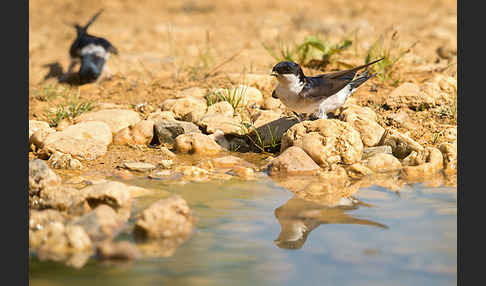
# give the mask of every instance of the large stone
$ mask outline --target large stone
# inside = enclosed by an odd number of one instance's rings
[[[290,117],[283,117],[276,120],[267,123],[259,127],[252,127],[248,128],[248,135],[251,136],[253,142],[267,146],[279,143],[284,135],[290,127],[294,126],[295,124],[300,123],[298,119]]]
[[[112,181],[108,181],[110,182],[101,183],[89,186],[81,190],[87,201],[89,205],[93,208],[101,204],[106,204],[116,210],[120,208],[126,207],[130,207],[131,199],[130,192],[128,188],[125,184],[118,182]]]
[[[392,154],[392,150],[391,146],[385,145],[381,146],[371,147],[365,147],[363,150],[363,154],[362,159],[366,159],[377,154]]]
[[[439,148],[443,155],[444,159],[444,170],[446,174],[456,174],[457,172],[457,144],[447,143],[442,143],[439,147]]]
[[[409,182],[421,182],[425,179],[429,177],[433,176],[443,168],[443,157],[441,152],[438,148],[429,147],[424,150],[424,152],[418,153],[414,151],[408,157],[403,160],[407,164],[403,168],[401,172],[401,177],[405,180]]]
[[[193,124],[195,123],[181,121],[161,120],[155,122],[154,127],[155,125],[155,136],[157,136],[159,143],[174,144],[176,138],[180,135],[188,133],[199,133],[201,132],[197,125]]]
[[[112,208],[105,204],[101,204],[95,208],[91,211],[79,217],[77,217],[71,220],[68,225],[77,225],[82,227],[86,232],[92,241],[95,242],[114,238],[122,228],[125,221],[122,217],[117,214]]]
[[[393,155],[399,159],[403,159],[409,155],[413,151],[420,153],[424,151],[424,148],[418,143],[408,136],[390,128],[387,128],[382,138],[380,145],[386,145],[391,147]]]
[[[135,171],[143,172],[152,170],[156,168],[157,167],[152,164],[143,162],[125,162],[122,166],[130,170]]]
[[[52,154],[48,160],[52,167],[56,169],[78,169],[76,170],[82,169],[82,165],[80,161],[74,158],[69,154],[65,154],[56,151]]]
[[[178,152],[185,153],[203,154],[208,155],[216,154],[222,151],[222,147],[219,145],[212,139],[208,136],[201,133],[189,133],[183,134],[178,136],[175,141],[175,148]]]
[[[66,154],[71,154],[75,159],[92,160],[104,155],[107,150],[107,146],[112,142],[112,134],[107,124],[99,121],[90,121],[86,122],[82,122],[68,127],[62,131],[48,134],[39,147],[42,153],[51,154],[57,151]]]
[[[377,145],[380,141],[385,131],[386,130],[376,122],[377,118],[375,112],[371,109],[367,107],[362,107],[354,105],[350,105],[343,110],[340,115],[340,119],[351,124],[356,130],[360,133],[362,141],[365,146],[373,146]]]
[[[154,121],[150,120],[143,120],[133,125],[131,125],[122,129],[115,134],[113,138],[113,144],[118,145],[148,145],[152,141],[154,134]]]
[[[313,175],[317,173],[320,169],[318,165],[309,157],[306,152],[299,147],[293,146],[288,148],[281,154],[276,158],[272,160],[269,164],[269,174],[272,176],[278,176],[309,175]]]
[[[75,123],[90,121],[98,121],[105,122],[109,127],[112,133],[115,134],[122,129],[131,125],[138,123],[141,119],[138,113],[132,110],[111,109],[107,110],[103,110],[85,113],[81,115],[75,119]]]
[[[48,123],[43,121],[31,120],[29,120],[29,139],[33,134],[39,130],[46,129],[50,129],[50,127]]]
[[[207,109],[207,105],[204,99],[189,97],[184,97],[186,98],[168,99],[163,102],[161,107],[163,111],[170,111],[174,113],[176,119],[187,121],[190,121],[195,123],[199,121],[205,114]]]
[[[155,122],[161,120],[172,120],[172,121],[176,120],[175,117],[174,113],[170,111],[161,111],[159,110],[148,115],[147,120],[151,120]]]
[[[221,101],[209,106],[207,112],[205,116],[218,114],[219,115],[223,115],[227,117],[233,117],[234,113],[234,110],[230,103],[226,101]]]
[[[181,197],[177,195],[174,195],[166,199],[159,200],[151,205],[141,213],[134,227],[134,234],[137,239],[157,239],[174,237],[179,236],[186,236],[190,234],[195,220],[191,213],[186,201]]]
[[[219,94],[220,96],[231,97],[240,100],[238,107],[246,107],[253,106],[260,107],[263,103],[263,96],[261,92],[256,88],[244,85],[238,85],[228,89],[224,89],[220,88],[213,91],[214,94]]]
[[[62,211],[74,212],[83,207],[83,203],[85,199],[84,193],[76,188],[65,186],[57,186],[59,187],[45,189],[39,194],[39,199],[33,201],[30,207],[33,208],[37,208],[37,207],[41,209],[46,208],[56,209]]]
[[[29,236],[29,245],[32,250],[37,250],[37,255],[40,260],[48,260],[61,261],[65,260],[70,256],[76,253],[83,252],[89,252],[92,248],[92,243],[89,237],[83,229],[79,226],[65,226],[61,223],[57,222],[53,222],[43,229],[32,233]]]
[[[55,222],[64,223],[66,219],[65,215],[59,211],[53,209],[37,210],[33,209],[29,211],[29,229],[34,230],[34,231],[43,229],[51,223]]]
[[[300,147],[317,163],[326,168],[328,168],[337,163],[352,164],[361,160],[363,149],[363,144],[360,137],[360,133],[353,128],[349,123],[333,119],[321,119],[313,121],[304,121],[291,127],[282,137],[281,148],[282,152],[290,146],[296,146]]]
[[[243,132],[241,122],[242,121],[235,117],[230,117],[220,114],[214,114],[212,115],[207,115],[202,118],[199,122],[200,126],[206,129],[206,132],[210,134],[214,133],[218,130],[221,130],[225,134],[241,135]]]
[[[54,188],[60,185],[62,179],[55,173],[49,167],[43,160],[38,159],[34,159],[29,161],[29,195],[37,195],[45,189],[50,188]]]
[[[401,164],[399,160],[392,155],[383,153],[379,153],[381,154],[376,154],[371,157],[367,160],[366,166],[375,172],[388,172],[395,171],[401,169]]]

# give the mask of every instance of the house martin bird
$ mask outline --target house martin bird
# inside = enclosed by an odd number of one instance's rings
[[[68,70],[68,74],[72,73],[73,69],[76,64],[80,63],[80,67],[78,72],[80,81],[82,83],[87,83],[96,81],[103,73],[110,73],[105,63],[109,59],[110,53],[118,55],[118,51],[109,41],[104,38],[88,34],[87,31],[88,27],[94,22],[103,11],[103,8],[93,16],[84,27],[82,27],[76,23],[74,26],[77,32],[77,36],[70,48],[69,52],[71,61]]]
[[[369,63],[347,70],[328,73],[310,77],[305,76],[300,66],[296,63],[288,61],[284,61],[277,64],[273,67],[271,76],[276,76],[279,83],[273,92],[271,97],[280,99],[282,103],[295,113],[315,114],[320,119],[327,119],[327,114],[334,111],[342,106],[350,95],[361,85],[376,74],[370,74],[368,70],[355,77],[356,73],[360,70],[382,60],[382,58]]]

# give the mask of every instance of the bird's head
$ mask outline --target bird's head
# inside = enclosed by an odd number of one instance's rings
[[[305,76],[301,68],[297,63],[289,61],[282,61],[275,65],[272,70],[272,74],[271,75],[276,77],[281,83],[290,83],[296,80],[303,81],[304,81],[305,77]]]

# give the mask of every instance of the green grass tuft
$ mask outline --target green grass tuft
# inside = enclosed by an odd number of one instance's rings
[[[338,43],[332,44],[328,41],[324,41],[317,35],[306,37],[302,43],[298,43],[287,44],[278,39],[274,45],[264,44],[263,42],[263,46],[268,53],[277,61],[291,61],[296,62],[305,67],[319,68],[323,68],[332,61],[334,56],[340,53],[352,45],[352,40],[346,39]]]
[[[416,42],[407,48],[400,47],[397,31],[395,31],[389,39],[387,36],[389,30],[380,36],[370,47],[366,55],[365,64],[380,58],[385,58],[370,67],[377,75],[377,78],[381,80],[384,83],[391,80],[393,86],[397,86],[400,81],[400,78],[392,78],[395,65],[402,57],[411,51],[411,49],[419,42]]]
[[[79,89],[78,93],[68,98],[66,103],[60,104],[56,107],[54,111],[46,111],[45,117],[50,126],[55,127],[64,119],[73,119],[85,112],[91,111],[94,107],[94,103],[87,101],[81,101],[79,98]]]

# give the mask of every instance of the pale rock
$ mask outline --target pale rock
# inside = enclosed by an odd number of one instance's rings
[[[253,179],[255,176],[255,172],[252,168],[241,166],[236,166],[231,169],[231,173],[235,174],[236,176],[241,178],[247,180]]]
[[[65,154],[56,151],[52,154],[48,160],[52,167],[56,169],[68,169],[81,170],[83,167],[82,163],[78,160],[74,158],[69,154]]]
[[[40,210],[31,209],[29,212],[29,229],[36,231],[43,229],[49,224],[55,222],[64,223],[66,219],[65,215],[59,211],[51,209]]]
[[[345,107],[340,115],[340,119],[351,124],[356,130],[360,133],[362,141],[365,146],[373,146],[377,145],[380,141],[385,131],[386,130],[377,123],[377,117],[374,111],[367,107],[362,107],[354,105]]]
[[[295,146],[291,146],[270,162],[268,166],[269,174],[271,176],[283,176],[306,175],[315,175],[320,169],[318,165],[312,160],[306,152],[299,147]]]
[[[405,180],[411,182],[420,182],[429,177],[433,176],[439,172],[443,167],[443,156],[440,150],[432,147],[428,147],[421,153],[413,152],[409,156],[417,154],[414,159],[408,160],[401,172],[401,177]]]
[[[391,147],[393,155],[399,159],[403,159],[409,155],[413,151],[420,153],[424,151],[424,148],[418,143],[408,136],[390,128],[386,129],[386,130],[380,143],[380,145],[386,145]]]
[[[198,123],[201,127],[205,128],[206,132],[211,134],[218,130],[220,130],[225,134],[241,135],[243,131],[242,129],[241,120],[235,117],[230,117],[220,114],[213,114],[211,115],[207,115],[202,118]]]
[[[59,186],[61,182],[61,178],[53,171],[49,167],[43,160],[38,159],[34,159],[29,161],[29,195],[37,195],[46,189],[51,188],[55,188]]]
[[[176,155],[166,147],[161,146],[160,148],[159,146],[159,149],[160,153],[164,155],[167,158],[172,159],[176,158]]]
[[[115,237],[121,229],[125,221],[122,217],[117,214],[111,207],[105,204],[101,204],[95,208],[91,211],[81,216],[75,218],[69,221],[68,225],[74,225],[81,226],[85,231],[93,242],[101,241],[107,239],[111,239]]]
[[[159,120],[161,121],[156,121],[154,125],[155,135],[160,143],[174,144],[176,138],[180,135],[188,133],[201,133],[200,129],[194,123],[181,121],[163,120]]]
[[[176,120],[175,117],[174,113],[170,111],[157,111],[148,115],[147,120],[151,120],[155,122],[161,120],[167,120],[174,121]]]
[[[154,134],[154,121],[150,120],[142,120],[142,121],[124,128],[119,131],[114,135],[113,140],[113,144],[118,145],[148,145],[152,141]]]
[[[75,159],[92,160],[104,155],[107,151],[107,147],[112,141],[112,134],[107,124],[99,121],[86,121],[70,126],[62,131],[48,134],[39,145],[40,153],[49,154],[49,155],[57,151],[66,154],[72,155]]]
[[[244,85],[238,85],[228,89],[230,90],[220,88],[213,91],[214,94],[219,94],[223,96],[235,96],[241,100],[239,106],[244,107],[256,106],[257,108],[263,104],[263,96],[261,92],[257,88]]]
[[[43,129],[50,129],[50,127],[48,123],[43,121],[33,120],[29,120],[29,138],[36,132]]]
[[[184,97],[186,98],[168,99],[163,102],[161,107],[163,111],[170,111],[174,113],[176,119],[185,121],[189,121],[195,123],[199,121],[205,114],[207,109],[207,104],[205,99],[202,99],[190,97]]]
[[[198,154],[211,155],[216,154],[222,151],[221,145],[219,145],[212,139],[208,136],[201,133],[189,133],[183,134],[178,136],[175,141],[175,148],[178,152],[185,153],[191,153]]]
[[[174,195],[168,198],[160,200],[152,204],[139,215],[133,231],[136,238],[139,239],[158,239],[189,235],[192,231],[195,220],[186,201],[178,195]]]
[[[367,160],[366,166],[370,169],[375,172],[381,173],[382,172],[390,172],[395,171],[401,169],[401,162],[396,158],[393,155],[382,153],[378,154],[376,154],[372,156],[368,159]]]
[[[143,172],[152,170],[156,168],[157,167],[152,164],[143,162],[125,162],[122,166],[130,170],[135,171]]]
[[[209,106],[207,110],[206,116],[211,115],[215,115],[217,114],[222,115],[228,117],[233,117],[234,113],[234,110],[230,103],[226,101],[221,101]]]
[[[363,150],[363,154],[362,159],[366,159],[374,155],[379,154],[392,154],[392,149],[391,147],[387,145],[382,145],[384,146],[369,147],[365,147]]]
[[[174,164],[173,160],[169,159],[167,160],[161,160],[159,165],[164,169],[168,169],[172,168],[172,167]]]
[[[103,110],[84,113],[75,119],[75,123],[85,122],[90,121],[98,121],[105,122],[109,127],[112,133],[115,134],[122,129],[131,125],[138,123],[141,119],[138,113],[132,110],[112,109]]]
[[[452,174],[457,174],[457,144],[449,143],[442,143],[439,147],[439,148],[443,155],[444,159],[444,169],[445,173],[449,175]]]
[[[353,128],[349,123],[333,119],[321,119],[313,121],[304,121],[293,126],[283,135],[281,143],[281,153],[289,147],[294,146],[300,147],[317,163],[327,169],[338,163],[351,164],[355,163],[361,160],[363,149],[363,144],[360,137],[360,133]]]
[[[112,181],[97,184],[86,187],[81,190],[91,208],[95,208],[97,206],[101,204],[106,204],[116,210],[126,207],[130,207],[131,200],[130,193],[127,186],[123,183]]]

